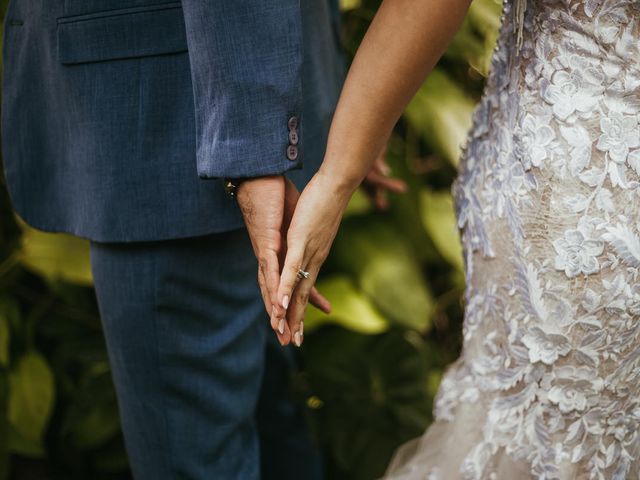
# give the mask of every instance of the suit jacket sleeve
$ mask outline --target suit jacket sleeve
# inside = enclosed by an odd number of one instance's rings
[[[182,0],[190,60],[196,120],[197,171],[200,178],[251,177],[283,173],[288,170],[302,167],[302,34],[300,0]]]

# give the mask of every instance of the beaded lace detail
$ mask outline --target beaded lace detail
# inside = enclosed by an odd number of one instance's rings
[[[619,480],[640,478],[640,2],[636,0],[535,0],[507,0],[503,7],[502,26],[485,90],[463,151],[460,171],[452,187],[464,251],[467,284],[462,356],[445,372],[434,406],[435,421],[422,438],[398,450],[385,478],[404,479],[578,479]],[[516,18],[522,18],[521,42],[513,35]]]

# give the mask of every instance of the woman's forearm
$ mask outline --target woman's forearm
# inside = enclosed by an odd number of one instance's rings
[[[386,139],[402,112],[439,59],[462,22],[471,0],[384,0],[355,56],[338,103],[329,135],[327,149],[321,171],[340,183],[349,196],[359,185],[382,148]]]

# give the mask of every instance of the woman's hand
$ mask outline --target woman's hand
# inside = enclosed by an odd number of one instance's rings
[[[285,324],[285,337],[279,336],[281,343],[288,344],[290,340],[297,346],[301,345],[303,338],[303,319],[308,301],[328,314],[330,309],[328,301],[318,293],[314,287],[319,271],[327,256],[338,229],[343,214],[350,199],[358,184],[357,180],[349,181],[330,172],[324,167],[311,180],[300,196],[289,190],[295,187],[291,184],[286,195],[291,203],[285,206],[285,220],[282,231],[287,231],[285,243],[286,256],[284,259],[277,296],[279,301],[271,321],[272,326]],[[383,209],[386,205],[386,195],[388,191],[399,193],[406,191],[406,184],[401,180],[389,177],[390,172],[382,153],[363,181],[363,187],[376,194],[378,199],[383,198],[383,204],[376,202],[376,207]],[[299,269],[309,272],[311,277],[302,280],[297,277]],[[278,312],[284,312],[281,318]],[[288,212],[293,212],[292,218]]]
[[[291,332],[293,343],[297,346],[301,345],[303,338],[303,319],[311,290],[316,281],[319,271],[327,256],[338,229],[344,211],[355,188],[344,185],[321,170],[311,180],[300,196],[287,235],[287,253],[282,271],[277,297],[281,306],[286,312],[287,330]],[[310,278],[297,279],[298,269],[310,272]]]

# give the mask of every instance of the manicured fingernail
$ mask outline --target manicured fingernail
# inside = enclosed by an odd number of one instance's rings
[[[287,295],[285,295],[282,300],[282,302],[283,308],[287,309],[289,304],[289,296]]]
[[[278,326],[278,330],[280,334],[284,334],[285,322],[284,318],[282,319],[280,319]]]
[[[301,333],[300,331],[299,331],[295,333],[294,338],[294,342],[297,347],[300,347],[302,342]]]
[[[301,322],[300,329],[300,334],[303,338],[304,334],[304,322]]]
[[[381,168],[382,172],[385,176],[389,176],[391,172],[391,168],[388,165],[384,164]]]

